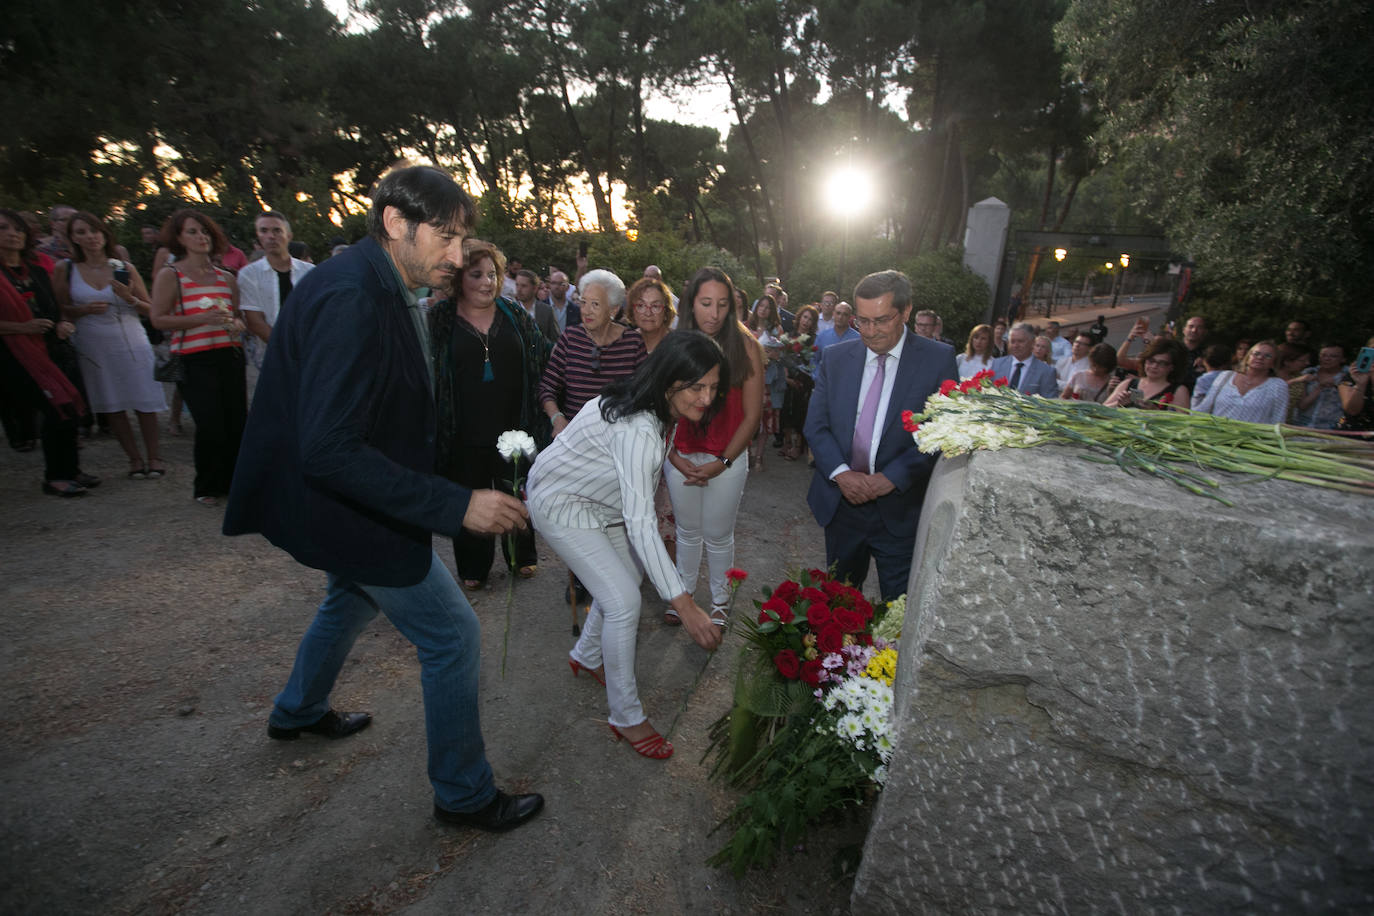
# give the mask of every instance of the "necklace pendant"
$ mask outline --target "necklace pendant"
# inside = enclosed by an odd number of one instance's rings
[[[484,383],[494,381],[494,375],[491,362],[488,358],[484,363],[482,380]]]

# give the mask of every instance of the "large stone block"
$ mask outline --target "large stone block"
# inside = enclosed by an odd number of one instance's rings
[[[1273,481],[1230,486],[1231,509],[1156,480],[1083,461],[1066,449],[1042,448],[942,460],[931,483],[918,536],[896,686],[896,755],[874,815],[853,897],[855,913],[1071,912],[1075,913],[1372,911],[1374,892],[1374,500]]]

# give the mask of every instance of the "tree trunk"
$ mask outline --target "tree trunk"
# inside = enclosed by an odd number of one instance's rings
[[[692,198],[692,203],[699,212],[702,220],[705,225],[712,245],[717,248],[723,248],[717,234],[714,226],[704,205],[701,203],[700,196],[694,194]]]
[[[542,215],[545,211],[546,206],[544,202],[543,185],[537,160],[534,155],[531,138],[527,122],[525,118],[522,106],[517,99],[514,113],[519,132],[521,143],[526,155],[531,183],[531,194],[534,200],[536,212]]]
[[[1044,231],[1047,225],[1052,206],[1053,194],[1056,179],[1058,151],[1057,146],[1052,144],[1050,148],[1045,191],[1042,203],[1042,207],[1037,227],[1038,231]],[[1033,286],[1040,262],[1043,258],[1044,252],[1040,246],[1036,246],[1032,251],[1026,275],[1022,284],[1023,315],[1031,304]]]
[[[752,232],[753,247],[756,276],[759,283],[763,282],[763,271],[761,257],[761,251],[757,213],[752,200],[752,194],[749,189],[745,189],[745,201],[749,213]]]
[[[731,100],[742,135],[754,169],[755,179],[759,189],[774,251],[779,251],[781,247],[778,232],[778,224],[771,205],[771,198],[763,173],[762,164],[749,130],[737,88],[725,61],[720,59],[721,69],[725,76]],[[759,246],[759,235],[756,213],[750,200],[751,219],[754,223],[754,239],[756,254]],[[761,259],[759,269],[760,283],[762,279]]]
[[[786,286],[791,266],[800,258],[800,216],[798,180],[795,165],[795,147],[789,89],[785,71],[775,68],[769,83],[769,96],[779,131],[778,151],[782,173],[782,199],[780,203],[782,214],[781,248],[777,253],[777,271],[780,279]]]
[[[157,139],[151,132],[140,134],[139,144],[140,156],[143,163],[145,174],[150,174],[160,195],[166,195],[171,191],[166,182],[156,153]]]
[[[487,166],[477,154],[472,145],[471,140],[467,132],[459,122],[452,125],[460,146],[463,150],[482,184],[494,194],[500,194],[500,189],[496,177],[488,170]]]

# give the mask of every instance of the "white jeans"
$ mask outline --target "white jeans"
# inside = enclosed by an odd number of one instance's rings
[[[731,598],[725,573],[734,563],[734,529],[747,474],[747,461],[737,460],[732,466],[711,480],[706,487],[687,486],[683,475],[667,461],[664,466],[664,478],[667,482],[676,522],[676,559],[678,571],[689,594],[694,592],[700,567],[703,542],[705,546],[712,603],[726,606]],[[699,466],[716,460],[714,455],[690,454],[683,456],[694,465]]]
[[[637,633],[641,606],[640,589],[642,574],[635,560],[623,526],[600,529],[569,528],[552,522],[531,506],[532,525],[564,561],[594,599],[578,640],[569,656],[591,670],[604,665],[610,724],[622,728],[635,726],[647,720],[638,696],[635,669]]]

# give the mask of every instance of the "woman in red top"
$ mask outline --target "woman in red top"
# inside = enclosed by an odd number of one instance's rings
[[[214,266],[211,257],[229,246],[221,229],[207,216],[190,209],[174,212],[162,229],[160,239],[175,257],[175,262],[160,269],[154,280],[151,322],[158,330],[171,331],[170,352],[180,356],[186,373],[181,389],[196,425],[194,448],[195,473],[194,496],[201,505],[216,506],[228,493],[247,414],[245,363],[241,342],[244,326],[239,313],[238,293],[232,273]]]
[[[732,386],[721,409],[707,425],[679,422],[665,472],[676,520],[677,568],[688,594],[694,593],[704,542],[712,601],[711,619],[718,625],[725,626],[729,597],[726,572],[734,563],[734,526],[747,474],[747,462],[739,463],[758,427],[763,406],[764,368],[762,347],[735,314],[735,289],[730,277],[716,267],[701,268],[689,281],[682,302],[679,330],[700,330],[713,338],[725,354]],[[679,623],[677,616],[670,608],[664,618],[669,624]]]

